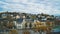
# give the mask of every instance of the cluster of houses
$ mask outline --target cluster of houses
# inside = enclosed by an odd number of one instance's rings
[[[40,14],[35,15],[37,14],[30,14],[24,13],[12,12],[4,12],[0,13],[0,23],[2,26],[0,26],[1,28],[3,26],[3,28],[7,27],[8,28],[12,28],[13,25],[13,28],[21,29],[27,27],[27,28],[35,26],[33,24],[36,22],[40,22],[44,24],[45,26],[46,24],[46,22],[53,22],[54,24],[55,19],[53,15],[43,14],[44,13]],[[3,23],[3,24],[2,25],[2,23]],[[8,24],[9,24],[9,25],[8,26]]]
[[[48,25],[53,26],[58,25],[54,22],[57,22],[56,17],[52,15],[44,14],[43,13],[39,14],[35,15],[37,14],[32,14],[24,13],[12,12],[1,12],[0,15],[0,29],[8,29],[6,28],[10,29],[8,28],[12,29],[10,28],[17,29],[22,29],[27,28],[31,28],[35,27],[35,23],[39,22],[43,24],[41,25],[47,26]]]

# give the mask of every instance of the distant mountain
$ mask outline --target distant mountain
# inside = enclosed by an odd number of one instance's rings
[[[54,16],[60,16],[60,14],[54,14]]]

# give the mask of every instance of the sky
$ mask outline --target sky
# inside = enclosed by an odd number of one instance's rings
[[[27,13],[38,14],[42,13],[55,15],[60,15],[60,0],[0,0],[0,12],[6,12],[4,11],[15,12],[23,12]]]

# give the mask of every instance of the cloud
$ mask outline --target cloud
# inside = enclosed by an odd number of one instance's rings
[[[4,1],[1,0],[0,3],[0,7],[3,7],[1,8],[5,10],[2,11],[14,11],[21,12],[32,13],[36,14],[41,13],[52,14],[58,14],[60,10],[60,0],[2,0]],[[52,13],[52,12],[53,12],[54,13]]]

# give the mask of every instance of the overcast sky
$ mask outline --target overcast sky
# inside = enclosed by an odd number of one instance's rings
[[[13,12],[11,11],[22,12],[31,13],[36,14],[40,13],[53,14],[60,14],[60,0],[0,0],[0,12],[5,11],[9,11]]]

